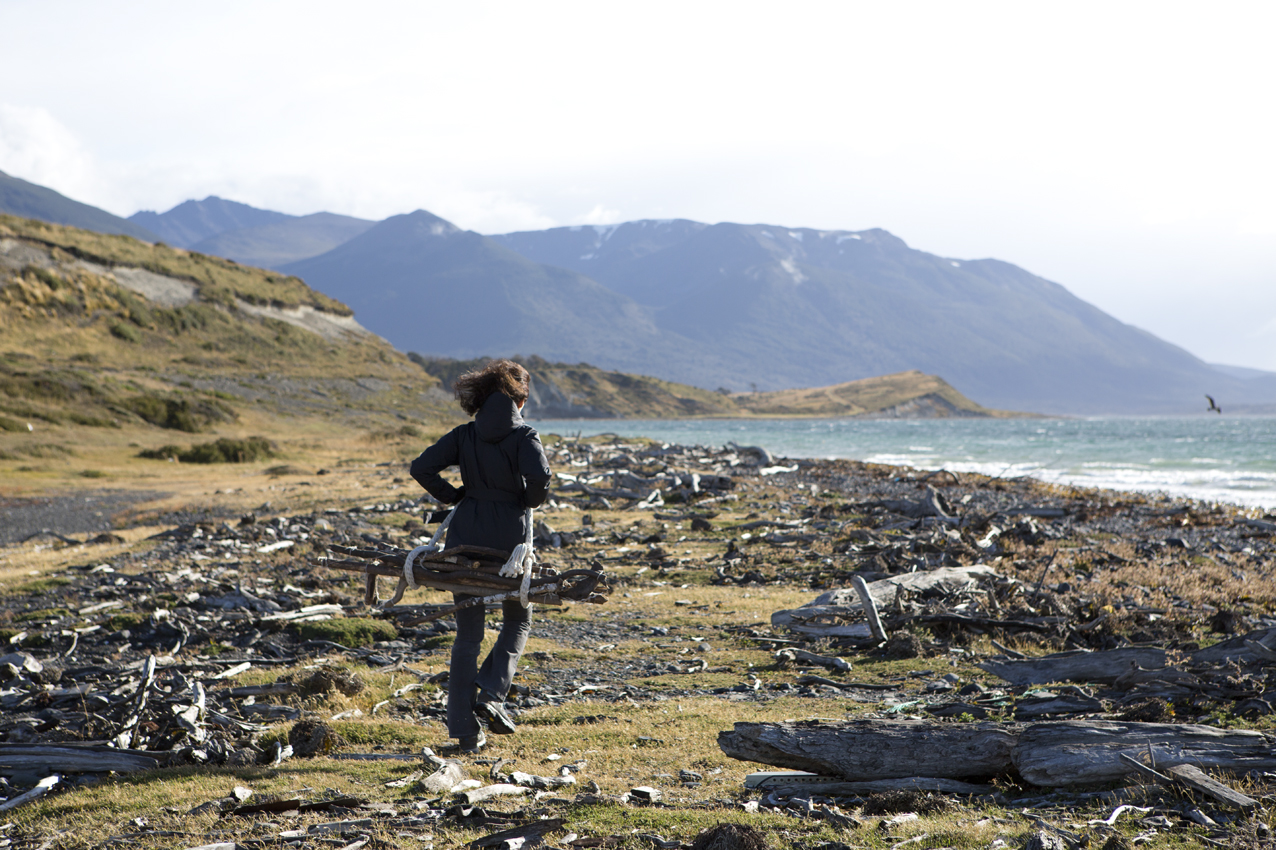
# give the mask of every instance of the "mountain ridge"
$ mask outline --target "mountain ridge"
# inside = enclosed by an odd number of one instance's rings
[[[134,213],[129,220],[159,235],[163,241],[176,247],[189,248],[204,240],[226,231],[257,227],[282,222],[295,217],[288,214],[263,209],[211,195],[201,200],[188,200],[163,213],[145,210]]]
[[[601,368],[654,375],[703,387],[778,389],[811,386],[910,370],[943,375],[958,391],[991,407],[1065,413],[1176,413],[1196,411],[1207,392],[1229,409],[1261,410],[1276,403],[1276,375],[1210,364],[1073,296],[1065,287],[996,259],[958,260],[918,251],[885,230],[848,231],[667,219],[484,236],[463,230],[423,210],[376,223],[328,214],[290,216],[212,197],[182,204],[164,214],[202,229],[178,235],[203,253],[227,255],[307,276],[317,288],[356,304],[361,322],[403,349],[453,357],[534,352],[553,361],[590,361]],[[55,218],[63,198],[48,190],[45,218]],[[403,225],[414,216],[429,218],[421,228]]]
[[[25,218],[32,218],[104,233],[122,234],[150,242],[157,241],[158,237],[143,226],[93,206],[71,199],[52,189],[0,172],[0,213]]]

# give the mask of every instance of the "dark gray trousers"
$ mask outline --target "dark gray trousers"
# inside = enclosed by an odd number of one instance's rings
[[[448,682],[447,723],[449,737],[458,738],[476,735],[481,730],[473,711],[479,693],[485,701],[501,703],[505,701],[530,631],[531,607],[525,608],[516,600],[507,599],[502,602],[503,623],[495,644],[479,668],[478,659],[484,634],[485,606],[477,605],[456,612],[456,634],[452,649]],[[466,595],[454,594],[454,601],[458,603],[470,598]]]

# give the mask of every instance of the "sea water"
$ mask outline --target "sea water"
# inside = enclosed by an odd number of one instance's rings
[[[848,458],[880,463],[1009,477],[1025,475],[1051,482],[1149,492],[1153,492],[1276,510],[1276,417],[1211,416],[1018,419],[854,420],[850,419],[530,420],[541,433],[643,436],[670,443],[721,446],[733,441],[741,445],[761,445],[777,456],[791,458]]]

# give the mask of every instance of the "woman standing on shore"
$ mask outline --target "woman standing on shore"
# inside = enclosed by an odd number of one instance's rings
[[[474,545],[512,551],[529,537],[530,508],[538,507],[547,499],[550,471],[537,431],[524,423],[520,413],[529,395],[529,374],[521,365],[505,359],[491,361],[481,371],[466,373],[454,382],[454,392],[464,411],[475,419],[452,430],[412,462],[410,473],[433,497],[446,504],[456,504],[446,538],[446,546]],[[477,661],[484,632],[485,609],[482,604],[457,611],[448,685],[447,722],[449,736],[458,739],[463,752],[478,752],[487,743],[477,719],[481,716],[494,734],[512,734],[516,727],[503,706],[530,630],[530,605],[526,608],[515,598],[503,601],[503,623],[495,645],[479,668]],[[456,488],[439,474],[452,465],[459,465],[463,487]],[[472,597],[454,593],[457,603]]]

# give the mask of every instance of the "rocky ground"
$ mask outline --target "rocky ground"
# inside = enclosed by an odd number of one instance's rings
[[[942,719],[1135,718],[1267,729],[1276,693],[1263,653],[1223,669],[1192,668],[1193,686],[1166,674],[1048,688],[1009,682],[977,666],[1061,651],[1154,647],[1185,656],[1228,637],[1276,628],[1276,587],[1271,580],[1273,519],[1218,505],[839,461],[789,461],[749,448],[711,449],[598,440],[550,445],[558,481],[551,506],[538,513],[538,553],[561,570],[601,564],[608,576],[608,603],[537,610],[534,637],[509,704],[528,734],[593,735],[624,727],[620,748],[661,764],[656,773],[603,768],[619,755],[529,761],[522,749],[450,765],[442,724],[450,620],[420,621],[449,603],[445,594],[417,594],[389,611],[365,608],[361,576],[323,566],[332,545],[410,547],[428,540],[436,507],[413,497],[296,513],[263,511],[173,525],[109,558],[95,557],[92,540],[103,527],[85,519],[85,503],[54,500],[6,507],[6,544],[43,529],[53,533],[8,550],[13,559],[35,546],[66,548],[65,566],[10,588],[0,602],[0,632],[10,647],[0,666],[0,793],[12,807],[0,847],[112,846],[447,846],[518,827],[527,847],[541,840],[575,847],[710,845],[703,820],[652,822],[635,813],[683,809],[758,830],[775,846],[937,846],[903,815],[995,806],[1016,816],[970,815],[979,828],[948,825],[946,844],[1000,846],[1042,836],[1068,846],[1131,840],[1249,846],[1269,840],[1263,813],[1236,814],[1184,796],[1143,791],[1142,810],[1097,825],[1077,811],[1126,800],[1108,786],[1060,796],[1007,779],[971,797],[787,794],[741,787],[742,771],[772,768],[711,760],[712,737],[633,724],[650,707],[696,705],[713,718],[852,716]],[[322,792],[301,782],[266,799],[246,787],[194,805],[66,828],[67,802],[143,776],[181,776],[247,770],[285,772],[301,763],[401,765],[403,774],[354,795]],[[880,612],[889,641],[867,635],[863,612],[840,602],[818,619],[783,618],[825,591],[920,573],[986,567],[960,586],[900,595]],[[420,738],[373,739],[372,720],[425,731]],[[1269,777],[1263,768],[1237,780],[1264,802]],[[621,831],[598,807],[615,807],[643,829]]]

